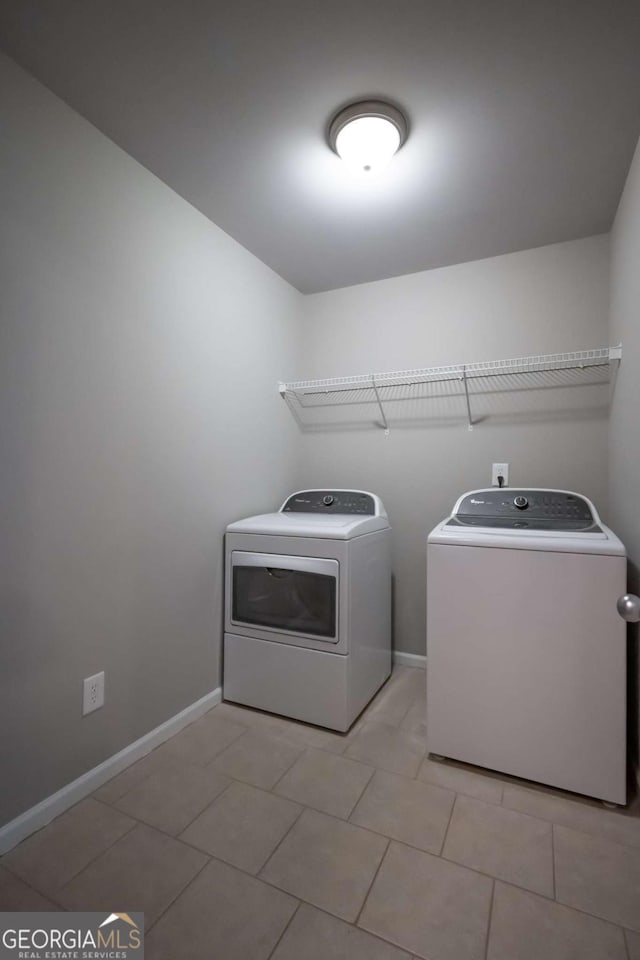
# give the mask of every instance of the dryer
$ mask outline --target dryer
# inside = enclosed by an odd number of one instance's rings
[[[615,608],[626,587],[626,551],[617,536],[602,523],[593,504],[586,497],[562,490],[495,488],[471,491],[458,499],[451,516],[438,525],[427,538],[427,736],[429,752],[620,804],[626,803],[626,629]]]
[[[390,526],[384,506],[377,496],[365,491],[319,489],[300,491],[288,497],[278,512],[244,519],[228,525],[226,536],[224,667],[223,698],[340,731],[347,730],[391,672],[391,597]]]

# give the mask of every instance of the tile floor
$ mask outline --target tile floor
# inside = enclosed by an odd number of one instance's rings
[[[0,859],[0,910],[75,909],[145,911],[148,960],[565,960],[640,960],[640,811],[635,801],[627,811],[608,811],[597,803],[452,763],[425,758],[425,671],[399,667],[349,734],[345,736],[223,703]]]

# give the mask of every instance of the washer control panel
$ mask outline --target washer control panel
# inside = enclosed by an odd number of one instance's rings
[[[376,515],[374,498],[370,494],[360,491],[328,490],[311,490],[296,493],[287,500],[282,508],[282,512],[331,513],[366,515]]]
[[[453,516],[448,521],[449,525],[522,528],[557,530],[573,530],[597,532],[599,527],[589,504],[582,496],[571,492],[552,490],[535,490],[506,488],[490,489],[471,492],[461,499]]]

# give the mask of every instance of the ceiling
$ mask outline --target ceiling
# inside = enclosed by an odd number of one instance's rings
[[[239,0],[0,0],[0,43],[6,52],[157,176],[305,294],[599,233],[610,228],[640,128],[640,3],[635,0]],[[384,175],[354,177],[325,145],[325,129],[335,110],[353,99],[389,98],[405,109],[411,128],[408,140]]]

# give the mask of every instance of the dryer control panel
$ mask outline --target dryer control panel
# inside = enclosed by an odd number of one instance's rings
[[[281,512],[330,513],[365,515],[376,516],[376,509],[374,497],[370,494],[362,491],[328,490],[317,490],[301,491],[291,496],[282,507]]]
[[[472,526],[514,528],[526,528],[544,530],[599,532],[598,519],[587,500],[576,493],[564,491],[540,489],[489,488],[485,490],[473,491],[460,499],[448,524],[454,526]]]

